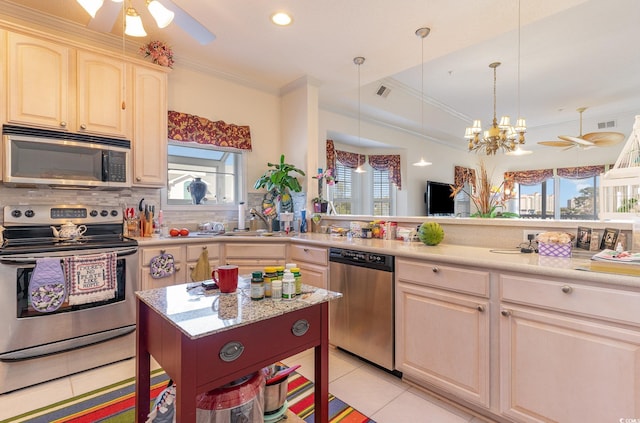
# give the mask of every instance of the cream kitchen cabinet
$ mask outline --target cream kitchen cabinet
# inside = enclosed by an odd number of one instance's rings
[[[134,111],[133,162],[133,185],[162,187],[166,185],[167,174],[167,71],[151,69],[146,67],[134,66],[134,96],[135,100],[133,106]]]
[[[500,276],[501,315],[500,320],[500,406],[502,415],[516,422],[598,422],[615,421],[638,416],[640,412],[640,315],[638,309],[640,294],[637,290],[613,289],[586,285],[574,280],[556,280],[519,275],[504,275]]]
[[[103,55],[75,49],[62,44],[20,34],[9,32],[7,36],[8,57],[7,62],[8,95],[7,122],[102,135],[121,137],[130,137],[129,128],[130,113],[121,106],[126,102],[127,66],[124,62]]]
[[[325,289],[328,289],[328,249],[320,247],[301,244],[292,244],[289,246],[290,262],[295,262],[300,270],[303,283]]]
[[[70,99],[74,97],[70,89],[70,70],[74,51],[68,47],[55,43],[19,34],[7,32],[7,47],[7,122],[41,126],[57,129],[71,129]]]
[[[396,368],[403,372],[403,377],[427,388],[434,387],[486,409],[490,408],[490,306],[489,301],[490,275],[488,271],[465,268],[396,257],[395,321],[396,331]]]
[[[137,289],[144,290],[169,286],[190,281],[189,275],[185,268],[186,254],[186,248],[184,244],[177,245],[173,244],[169,246],[152,246],[139,248],[140,278],[140,285]],[[170,254],[174,257],[175,263],[175,271],[173,275],[163,278],[155,279],[151,277],[150,266],[150,262],[152,258],[161,254]]]
[[[196,265],[201,254],[206,249],[211,270],[215,269],[220,263],[220,243],[214,242],[209,243],[195,244],[187,244],[186,247],[187,277],[188,282],[192,280],[190,276]],[[212,278],[210,274],[208,278]]]
[[[0,108],[0,122],[6,122],[7,118],[5,97],[7,92],[6,87],[7,50],[4,46],[6,46],[7,31],[0,29],[0,46],[4,47],[0,49],[0,104],[2,105]],[[3,149],[0,145],[0,182],[3,178]]]
[[[249,274],[253,271],[262,270],[267,266],[271,266],[284,265],[287,254],[287,243],[272,243],[262,242],[256,243],[234,242],[226,242],[224,248],[224,258],[225,264],[233,264],[239,266],[239,274]]]

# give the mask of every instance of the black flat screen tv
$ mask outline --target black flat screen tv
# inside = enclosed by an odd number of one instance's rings
[[[451,191],[450,184],[446,183],[431,181],[427,181],[427,185],[425,195],[426,211],[428,216],[453,216],[455,213],[455,200],[451,196]]]

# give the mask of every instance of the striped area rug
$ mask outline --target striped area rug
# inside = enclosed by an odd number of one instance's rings
[[[135,378],[131,378],[124,381],[36,410],[8,419],[0,421],[1,423],[132,423],[134,419],[135,395]],[[314,400],[313,383],[296,372],[289,375],[287,400],[289,410],[308,423],[314,422]],[[330,423],[375,423],[375,422],[334,396],[329,393],[329,409]],[[167,385],[169,378],[162,370],[152,371],[151,390],[152,402]]]

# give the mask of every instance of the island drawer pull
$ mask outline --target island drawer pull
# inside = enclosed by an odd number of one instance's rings
[[[310,327],[310,326],[309,322],[305,319],[298,319],[292,326],[292,333],[296,336],[302,336],[307,333]]]
[[[241,356],[243,352],[245,347],[241,342],[235,341],[231,341],[224,345],[220,350],[219,355],[220,359],[226,362],[231,362],[237,359]]]

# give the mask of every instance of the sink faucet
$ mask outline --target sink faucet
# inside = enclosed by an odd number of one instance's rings
[[[274,219],[270,216],[265,216],[260,212],[258,212],[255,208],[251,208],[249,212],[250,212],[250,214],[254,215],[261,219],[266,225],[267,229],[270,233],[272,230],[272,219]]]

